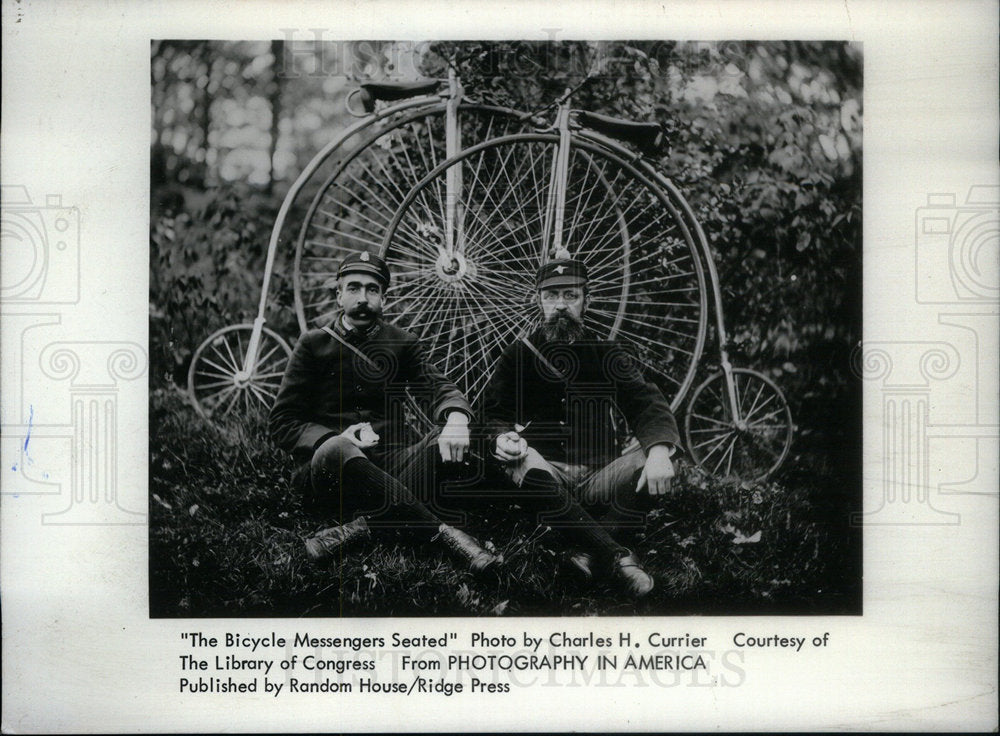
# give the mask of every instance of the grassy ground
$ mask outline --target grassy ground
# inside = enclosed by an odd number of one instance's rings
[[[436,546],[370,542],[349,549],[341,561],[315,566],[303,554],[303,540],[330,522],[306,513],[290,486],[293,463],[257,433],[221,434],[198,418],[177,390],[157,389],[151,394],[150,483],[150,612],[153,617],[251,616],[619,615],[636,614],[860,613],[860,537],[848,523],[848,512],[856,509],[857,479],[804,442],[778,479],[756,485],[717,482],[683,465],[675,492],[650,513],[646,529],[631,543],[657,581],[652,595],[635,604],[604,584],[580,585],[564,567],[562,545],[555,532],[526,521],[511,509],[469,515],[468,530],[504,554],[505,563],[495,576],[481,580],[459,570]]]

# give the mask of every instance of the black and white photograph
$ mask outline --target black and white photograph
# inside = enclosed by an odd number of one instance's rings
[[[862,46],[841,41],[344,41],[291,30],[283,41],[155,41],[151,42],[150,293],[150,616],[158,617],[861,614],[861,529],[850,520],[861,511],[861,386],[854,353],[861,342]]]

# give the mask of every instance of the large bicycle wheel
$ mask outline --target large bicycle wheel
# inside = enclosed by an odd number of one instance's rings
[[[433,359],[474,400],[479,396],[503,347],[536,324],[540,313],[534,303],[534,279],[538,266],[551,255],[555,217],[550,199],[558,135],[531,133],[509,136],[473,146],[437,167],[408,194],[384,236],[382,253],[393,270],[393,283],[388,291],[386,313],[393,322],[421,336]],[[615,152],[575,137],[571,146],[560,242],[572,256],[586,262],[590,275],[590,302],[585,321],[599,336],[624,342],[676,408],[692,381],[706,336],[707,298],[700,243],[686,221],[675,196]],[[453,167],[460,167],[462,186],[456,211],[454,253],[446,252],[446,178]]]
[[[738,416],[733,415],[725,374],[720,372],[708,378],[692,394],[685,419],[685,437],[692,459],[710,475],[753,482],[763,480],[777,470],[787,456],[792,442],[793,428],[791,411],[783,394],[776,384],[764,375],[748,369],[731,369],[732,378]]]
[[[291,347],[281,336],[268,328],[263,328],[255,361],[245,370],[244,364],[253,328],[252,323],[223,327],[204,340],[194,353],[188,375],[188,391],[199,414],[219,427],[242,426],[257,428],[262,427],[277,394],[287,362],[292,353]]]
[[[408,192],[446,157],[446,103],[442,102],[388,117],[342,148],[337,164],[317,191],[307,211],[297,239],[293,281],[296,313],[301,331],[324,324],[337,308],[331,284],[338,264],[347,253],[365,250],[378,252],[386,228]],[[460,141],[474,143],[521,130],[526,125],[524,116],[505,108],[463,103],[459,107]]]

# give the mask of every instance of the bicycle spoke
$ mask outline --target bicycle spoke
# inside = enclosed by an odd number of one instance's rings
[[[731,421],[721,421],[717,419],[693,412],[690,415],[699,419],[724,427],[728,428],[732,428],[733,425]]]
[[[725,475],[727,478],[731,476],[732,468],[732,463],[738,438],[734,436],[733,440],[728,450],[728,458]]]
[[[196,390],[207,390],[224,386],[234,385],[232,379],[210,383],[200,384],[196,384]]]
[[[727,449],[720,457],[719,461],[713,469],[712,474],[714,475],[725,460],[728,455],[731,463],[732,453],[739,436],[734,434],[730,441]]]
[[[708,440],[691,448],[693,450],[698,449],[708,444],[715,443],[711,450],[702,456],[701,462],[705,462],[716,452],[724,446],[726,442],[730,437],[734,436],[735,432],[727,432],[724,436],[715,440]]]
[[[676,320],[671,316],[666,316],[654,322],[649,320],[643,319],[635,313],[628,313],[626,319],[629,324],[635,326],[652,327],[658,331],[671,333],[686,339],[691,337],[689,333],[666,327],[663,324],[677,321],[686,321],[684,320]],[[608,310],[596,309],[592,306],[588,311],[588,315],[591,312],[609,317],[613,317],[618,313]]]
[[[236,390],[235,384],[230,384],[229,386],[221,390],[198,398],[199,402],[206,406],[212,406],[213,401],[217,404]]]
[[[784,412],[784,407],[778,407],[767,414],[763,416],[758,419],[754,420],[753,426],[757,426],[757,422],[766,421]],[[750,423],[748,421],[748,426]]]
[[[741,404],[740,408],[741,412],[741,417],[747,418],[745,417],[752,415],[756,408],[761,395],[766,387],[766,385],[762,382],[759,387],[757,393],[754,398],[751,406],[749,410],[743,410],[746,408]]]
[[[218,370],[223,372],[224,375],[233,376],[237,371],[237,369],[231,367],[229,368],[225,368],[217,363],[206,357],[202,356],[202,360]]]

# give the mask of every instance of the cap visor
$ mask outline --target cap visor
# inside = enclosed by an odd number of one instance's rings
[[[355,263],[341,269],[338,273],[337,278],[353,273],[360,273],[370,275],[376,278],[381,282],[386,283],[384,274],[377,267],[362,263]]]
[[[538,284],[536,288],[540,290],[557,286],[579,286],[587,283],[586,279],[579,276],[572,276],[567,275],[563,276],[554,276],[545,279]]]

